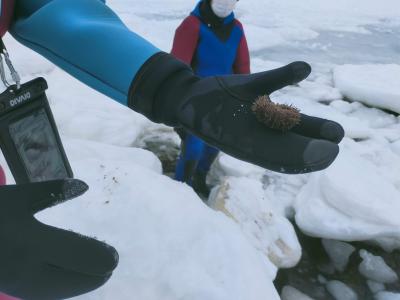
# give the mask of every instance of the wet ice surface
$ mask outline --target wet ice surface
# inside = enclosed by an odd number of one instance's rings
[[[334,265],[336,269],[340,271],[344,271],[347,266],[349,259],[351,255],[355,250],[355,248],[351,245],[347,243],[333,240],[322,240],[322,243],[324,247],[324,249],[327,253]]]
[[[312,63],[333,64],[338,64],[391,63],[399,64],[400,60],[400,27],[387,27],[383,24],[382,26],[365,26],[366,32],[362,33],[333,31],[318,31],[319,35],[315,39],[293,42],[282,45],[256,50],[252,52],[253,56],[261,59],[284,62],[290,61],[301,60]]]
[[[335,270],[335,264],[330,258],[324,249],[321,240],[308,237],[298,231],[298,236],[303,249],[302,259],[296,267],[291,269],[283,269],[279,271],[275,283],[279,291],[284,285],[289,285],[308,295],[310,297],[317,300],[334,300],[338,299],[342,300],[348,298],[335,298],[331,292],[336,293],[345,292],[351,299],[355,297],[351,292],[347,293],[345,289],[341,289],[335,282],[339,281],[352,290],[355,295],[361,300],[377,300],[378,293],[381,297],[388,296],[381,293],[385,290],[394,293],[400,293],[400,285],[398,281],[390,284],[382,284],[370,281],[363,277],[359,272],[358,267],[362,260],[358,253],[360,251],[354,251],[350,257],[349,262],[345,269],[342,271]],[[376,247],[362,243],[351,243],[357,249],[361,249],[366,248],[371,253],[375,255],[381,255],[387,264],[392,268],[399,272],[399,264],[400,254],[398,251],[391,253],[387,253]],[[330,293],[327,289],[330,282]]]
[[[374,255],[363,249],[358,252],[363,260],[360,264],[359,269],[360,273],[365,277],[380,283],[392,283],[397,281],[398,277],[396,273],[389,267],[381,257]]]
[[[376,297],[376,300],[400,300],[400,295],[399,293],[385,292],[379,292]]]
[[[298,290],[290,286],[285,286],[282,290],[281,296],[281,300],[314,300]]]
[[[354,291],[341,281],[334,280],[329,282],[326,284],[328,292],[336,299],[334,300],[358,300],[357,294]]]
[[[367,284],[372,293],[376,294],[377,293],[385,290],[385,285],[381,283],[369,280],[367,280]]]

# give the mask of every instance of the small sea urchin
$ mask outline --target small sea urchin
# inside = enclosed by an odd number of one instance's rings
[[[282,104],[278,104],[271,101],[268,95],[264,95],[257,98],[252,106],[252,110],[255,114],[257,119],[264,124],[270,128],[278,130],[285,132],[292,128],[300,122],[300,111],[295,107],[291,105]]]

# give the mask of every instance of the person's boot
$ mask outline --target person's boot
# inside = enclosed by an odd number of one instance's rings
[[[195,192],[201,196],[202,198],[207,199],[210,193],[210,189],[207,184],[206,181],[207,174],[202,172],[196,172],[193,177],[193,182],[192,186]]]

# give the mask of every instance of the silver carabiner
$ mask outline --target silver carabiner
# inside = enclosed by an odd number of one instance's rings
[[[9,57],[8,51],[4,48],[3,53],[5,59],[6,65],[7,65],[10,72],[11,76],[13,80],[16,84],[18,89],[20,88],[21,80],[19,75],[15,69]]]
[[[4,66],[3,57],[0,53],[0,77],[2,81],[5,86],[5,87],[9,87],[10,85],[7,80],[6,77],[5,70]]]

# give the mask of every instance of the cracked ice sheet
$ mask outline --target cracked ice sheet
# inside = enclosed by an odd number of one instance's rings
[[[368,64],[364,65],[345,65],[334,67],[334,79],[335,85],[342,93],[345,96],[351,100],[355,101],[359,101],[372,106],[387,109],[395,112],[400,113],[400,65],[392,64]]]
[[[387,26],[394,26],[400,23],[399,3],[395,0],[384,0],[385,4],[371,0],[354,0],[350,1],[342,0],[329,3],[316,0],[307,0],[306,3],[292,0],[288,1],[269,0],[261,5],[259,0],[249,0],[238,3],[235,13],[244,25],[249,41],[250,50],[253,51],[265,48],[267,52],[270,47],[278,45],[285,45],[292,44],[298,41],[307,40],[313,41],[318,35],[321,30],[328,30],[366,34],[370,33],[364,26],[371,24],[383,24]],[[108,0],[108,5],[115,9],[127,25],[165,51],[170,51],[172,43],[173,33],[183,18],[189,15],[198,1],[176,0],[148,0],[144,5],[142,1],[122,0]],[[357,10],[352,9],[357,6]]]
[[[295,216],[296,222],[303,231],[313,236],[347,241],[364,240],[372,240],[377,242],[386,249],[390,250],[400,246],[400,221],[398,217],[400,206],[400,157],[393,153],[388,146],[374,141],[370,141],[359,144],[347,139],[342,143],[340,155],[330,168],[322,172],[316,173],[311,175],[308,182],[301,191],[296,200],[295,207],[296,212]]]

